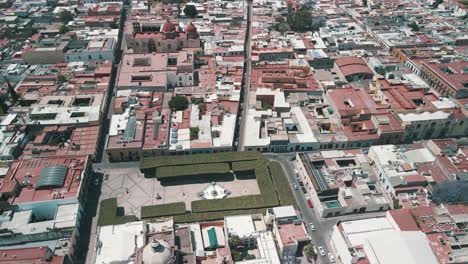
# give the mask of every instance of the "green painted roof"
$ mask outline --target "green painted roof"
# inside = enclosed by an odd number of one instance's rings
[[[216,233],[216,231],[214,227],[212,228],[207,231],[210,244],[210,248],[217,248],[218,246],[217,238]]]
[[[42,170],[37,183],[34,189],[38,189],[52,187],[62,187],[64,183],[67,173],[68,169],[67,167],[62,165],[57,165],[59,166],[51,166],[47,167]]]

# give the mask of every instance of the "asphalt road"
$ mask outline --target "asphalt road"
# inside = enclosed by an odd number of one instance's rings
[[[244,93],[243,102],[243,107],[241,116],[239,133],[238,150],[243,152],[244,148],[244,140],[245,122],[247,114],[249,107],[249,97],[251,68],[251,33],[252,28],[251,24],[252,18],[252,1],[247,1],[248,6],[247,7],[247,30],[246,34],[245,45],[246,49],[244,51],[246,55],[246,67],[244,79],[244,85],[243,89]]]
[[[296,200],[299,208],[302,214],[303,220],[310,236],[312,244],[317,248],[322,245],[327,255],[330,252],[334,254],[328,242],[330,241],[333,228],[339,221],[353,220],[377,217],[385,215],[385,212],[381,212],[360,214],[335,217],[327,218],[323,218],[318,215],[315,210],[308,206],[304,193],[300,190],[294,190],[293,185],[298,184],[296,176],[294,172],[295,168],[293,163],[295,163],[289,159],[297,154],[295,153],[267,154],[263,154],[271,160],[278,161],[281,165],[287,176],[289,183],[289,188],[292,188]],[[331,263],[326,255],[322,257],[318,254],[316,262],[319,263]],[[312,222],[315,227],[316,231],[310,231],[308,224]]]

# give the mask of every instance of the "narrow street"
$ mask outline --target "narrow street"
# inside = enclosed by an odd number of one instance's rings
[[[243,98],[241,106],[242,107],[241,111],[242,111],[241,115],[238,141],[238,151],[244,151],[244,140],[245,122],[247,114],[249,107],[249,98],[251,67],[251,46],[252,14],[252,1],[247,1],[248,6],[247,7],[247,24],[245,44],[244,56],[246,64],[245,63],[244,80],[244,85],[242,89],[241,96],[243,92]]]
[[[327,254],[330,252],[333,253],[329,243],[333,229],[333,226],[337,224],[339,220],[343,221],[348,220],[356,220],[360,219],[384,216],[386,212],[367,213],[363,214],[325,218],[320,217],[315,210],[308,206],[304,193],[300,190],[294,190],[293,185],[298,184],[296,176],[294,172],[294,161],[290,161],[291,157],[295,157],[295,153],[283,153],[279,154],[264,154],[271,160],[278,161],[283,168],[290,184],[289,185],[293,192],[299,208],[302,214],[303,220],[309,233],[313,245],[318,249],[319,246],[322,246]],[[330,262],[327,256],[323,256],[317,255],[317,263],[330,263]],[[311,232],[307,225],[312,222],[315,227],[316,231]]]

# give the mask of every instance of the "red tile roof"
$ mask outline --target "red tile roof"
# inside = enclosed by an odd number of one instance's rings
[[[396,223],[401,231],[419,231],[420,229],[417,225],[416,221],[413,218],[411,214],[410,209],[399,209],[397,210],[392,210],[388,211],[389,213]]]
[[[373,71],[368,67],[366,62],[361,58],[355,57],[344,57],[342,58],[337,58],[335,62],[340,69],[344,76],[346,76],[359,73],[365,73],[372,74],[373,76]]]
[[[63,263],[63,257],[53,256],[51,250],[47,247],[35,247],[31,248],[24,248],[14,249],[0,250],[0,264],[29,264],[50,263],[59,264]]]
[[[81,178],[88,163],[88,156],[76,156],[72,157],[53,157],[14,161],[10,167],[5,178],[0,179],[1,186],[0,189],[0,193],[6,193],[9,191],[3,186],[7,186],[13,182],[23,183],[24,182],[30,182],[30,186],[26,186],[22,187],[17,195],[8,201],[12,204],[16,204],[43,201],[48,201],[56,199],[61,199],[74,198],[78,197],[81,185]],[[42,171],[46,168],[52,166],[66,166],[68,169],[66,173],[64,183],[62,187],[53,187],[45,189],[35,189],[34,187],[38,182]]]

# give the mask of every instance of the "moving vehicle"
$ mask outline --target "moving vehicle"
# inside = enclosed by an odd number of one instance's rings
[[[323,247],[319,246],[318,249],[321,256],[325,256],[326,255]]]
[[[315,231],[316,230],[314,225],[312,224],[314,223],[309,223],[309,226],[311,231]]]
[[[330,262],[335,263],[335,261],[334,257],[332,253],[328,253],[328,257],[330,261]]]

